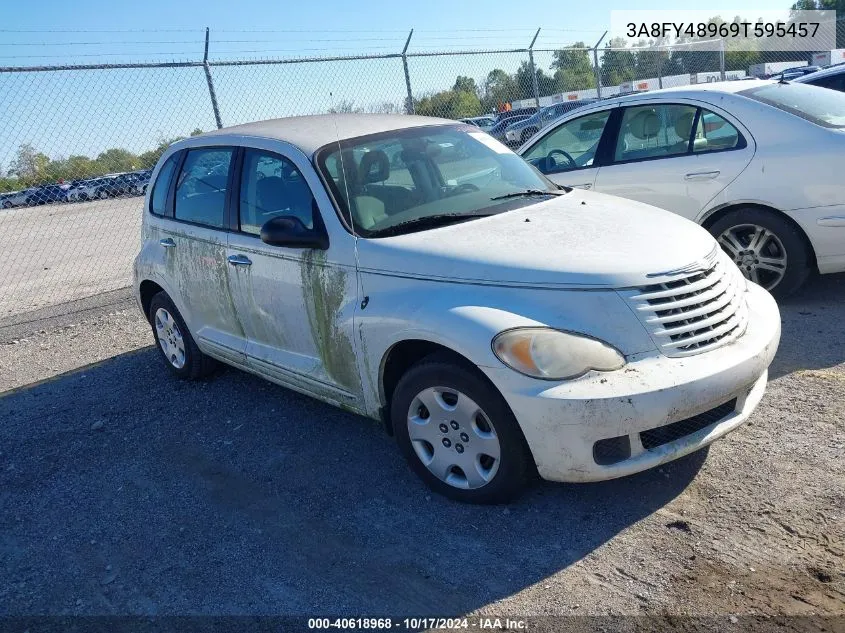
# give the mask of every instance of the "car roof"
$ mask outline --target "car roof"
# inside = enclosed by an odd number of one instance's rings
[[[237,135],[248,137],[266,138],[284,141],[297,147],[307,155],[311,155],[320,148],[333,142],[387,131],[434,125],[457,124],[454,120],[399,114],[324,114],[281,118],[238,125],[206,133],[190,139],[220,136]]]
[[[797,83],[810,83],[818,79],[822,79],[827,77],[839,75],[845,73],[845,64],[833,66],[813,72],[792,80]]]
[[[772,84],[777,82],[770,80],[755,80],[751,81],[734,81],[714,82],[672,87],[629,94],[618,97],[610,97],[591,105],[598,105],[605,106],[634,101],[649,100],[656,96],[659,98],[665,94],[677,97],[700,98],[703,92],[730,94],[734,94],[760,86]]]

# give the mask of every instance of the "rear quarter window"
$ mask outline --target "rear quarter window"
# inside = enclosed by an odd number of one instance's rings
[[[167,197],[170,185],[179,157],[182,153],[178,152],[168,158],[162,167],[153,186],[150,201],[150,211],[156,215],[165,215],[166,211]]]

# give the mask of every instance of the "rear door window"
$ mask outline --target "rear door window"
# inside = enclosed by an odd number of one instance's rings
[[[175,219],[216,228],[223,228],[225,224],[225,208],[229,173],[233,152],[231,148],[216,148],[189,149],[177,181],[175,196]]]
[[[722,117],[710,111],[702,109],[699,116],[693,143],[693,153],[699,153],[739,148],[742,143],[742,138],[738,130],[730,123]]]
[[[674,104],[628,107],[624,111],[618,135],[614,156],[614,162],[625,162],[673,156],[687,153],[697,110],[694,106]]]

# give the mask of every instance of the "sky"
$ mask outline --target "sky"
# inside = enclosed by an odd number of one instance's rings
[[[202,60],[206,26],[210,29],[210,60],[221,60],[391,53],[400,52],[411,28],[415,29],[409,52],[527,47],[538,28],[542,28],[534,48],[551,49],[582,41],[592,47],[610,25],[612,9],[699,9],[700,2],[669,0],[564,2],[560,0],[535,0],[529,3],[500,0],[427,0],[421,4],[396,0],[347,1],[255,0],[248,2],[209,0],[146,0],[142,2],[116,2],[112,0],[77,0],[70,9],[66,0],[29,0],[4,11],[0,31],[0,67],[13,66]],[[0,73],[0,169],[6,169],[18,145],[29,142],[52,157],[78,153],[92,155],[114,145],[140,152],[153,147],[160,140],[215,126],[204,74],[201,68],[184,69],[16,73]],[[355,62],[212,68],[224,125],[291,114],[321,112],[346,100],[362,106],[386,101],[400,103],[406,92],[400,59],[384,59]],[[450,87],[456,74],[468,74],[480,81],[494,67],[513,72],[526,56],[522,53],[451,57],[422,57],[409,60],[414,95]],[[724,11],[712,10],[725,15],[784,8],[780,0],[733,0]],[[537,53],[537,66],[549,66],[551,54]]]

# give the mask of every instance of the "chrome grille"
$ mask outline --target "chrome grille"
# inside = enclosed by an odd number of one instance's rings
[[[711,350],[733,341],[745,332],[748,317],[745,297],[746,281],[734,264],[717,248],[716,253],[706,259],[712,263],[706,270],[699,270],[677,279],[626,290],[619,291],[629,302],[657,346],[666,355],[672,357],[688,356]]]

